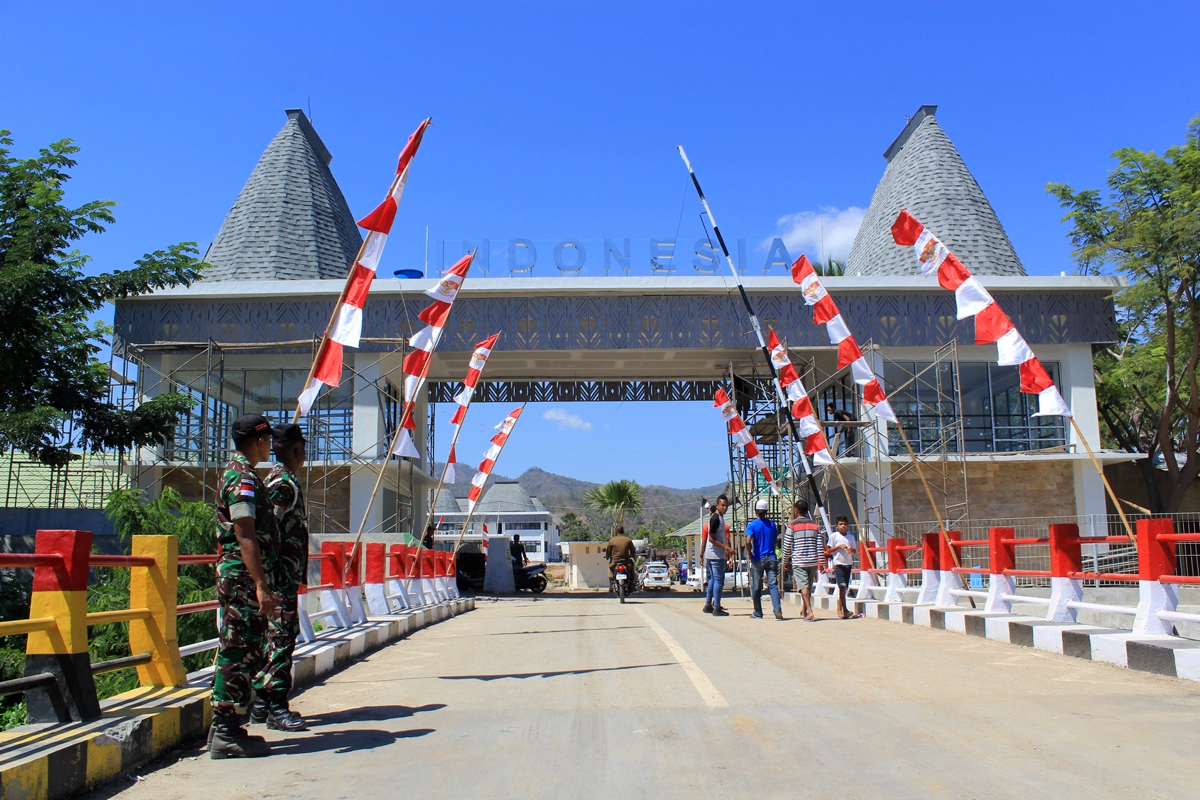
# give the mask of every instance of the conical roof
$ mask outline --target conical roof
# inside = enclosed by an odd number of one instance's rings
[[[212,265],[203,275],[208,281],[345,278],[362,241],[350,210],[328,166],[332,157],[302,111],[294,109],[287,111],[288,121],[267,147],[223,223],[204,260]]]
[[[848,256],[846,275],[920,275],[920,268],[910,249],[896,246],[889,230],[900,210],[905,208],[945,243],[974,275],[1025,276],[1026,272],[992,206],[947,136],[935,120],[936,106],[924,105],[883,155],[888,162]]]

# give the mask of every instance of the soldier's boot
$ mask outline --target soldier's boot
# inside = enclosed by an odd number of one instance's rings
[[[276,692],[271,694],[266,722],[268,729],[290,732],[304,731],[308,730],[308,724],[301,715],[289,708],[286,692]]]
[[[262,724],[268,721],[269,704],[267,691],[259,691],[256,695],[249,712],[249,722],[252,724]]]
[[[214,714],[209,747],[210,758],[215,760],[229,758],[250,758],[266,756],[270,753],[270,746],[256,737],[249,737],[244,729],[240,725],[236,714],[228,713]]]

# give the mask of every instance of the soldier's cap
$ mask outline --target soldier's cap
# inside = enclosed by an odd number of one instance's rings
[[[306,442],[301,426],[293,423],[277,425],[272,431],[275,445],[285,445],[297,442]]]
[[[233,440],[237,442],[271,432],[271,426],[267,419],[259,414],[247,414],[239,417],[233,422],[231,433]]]

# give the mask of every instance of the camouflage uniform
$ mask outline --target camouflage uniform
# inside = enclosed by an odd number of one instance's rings
[[[292,658],[299,632],[298,589],[307,579],[309,536],[304,496],[296,477],[281,464],[276,464],[266,480],[267,495],[272,505],[280,532],[279,554],[274,579],[275,590],[281,597],[276,611],[269,623],[267,635],[266,663],[259,682],[264,690],[286,694],[292,689]]]
[[[242,558],[241,549],[234,532],[233,519],[254,518],[255,535],[269,588],[273,582],[276,570],[279,537],[278,528],[266,488],[245,456],[238,451],[228,464],[222,480],[218,504],[218,551],[216,596],[220,604],[221,621],[212,697],[212,702],[232,704],[243,714],[251,698],[252,681],[259,689],[257,677],[263,668],[267,622],[260,613],[254,582]]]

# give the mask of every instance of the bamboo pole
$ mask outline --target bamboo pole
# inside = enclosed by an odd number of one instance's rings
[[[1071,415],[1070,419],[1072,426],[1077,436],[1084,446],[1106,489],[1120,517],[1126,532],[1136,551],[1137,547],[1137,540],[1135,535],[1122,507],[1121,502],[1115,494],[1105,474],[1102,466],[1096,457],[1076,420]]]
[[[834,437],[834,442],[831,447],[827,440],[827,450],[830,454],[838,478],[849,505],[851,514],[854,520],[855,528],[862,534],[870,534],[864,531],[857,516],[856,505],[851,498],[849,490],[836,455],[836,447],[842,432],[839,431]],[[874,555],[870,552],[869,547],[864,552],[868,560],[868,569],[876,569]]]

